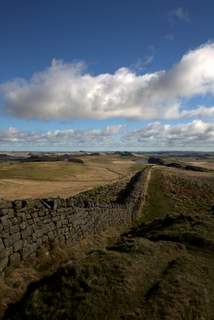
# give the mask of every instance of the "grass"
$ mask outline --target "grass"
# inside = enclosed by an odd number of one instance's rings
[[[151,165],[145,164],[135,163],[137,164],[132,165],[130,169],[132,173],[133,172],[140,171],[145,169],[147,167]]]
[[[143,208],[143,221],[150,221],[157,217],[162,216],[169,212],[170,212],[172,205],[173,204],[171,200],[164,191],[163,188],[163,177],[161,173],[161,170],[153,169],[151,179],[149,184],[147,198],[145,204]]]
[[[0,162],[0,179],[21,179],[55,181],[69,179],[70,176],[78,174],[83,174],[87,175],[90,171],[98,169],[102,170],[110,170],[111,173],[118,175],[126,174],[130,172],[138,170],[138,168],[143,168],[143,165],[139,165],[137,164],[133,166],[131,160],[129,163],[126,159],[124,160],[119,158],[107,156],[103,157],[90,157],[84,158],[84,164],[75,163],[62,161],[50,162]],[[120,159],[119,163],[116,162]]]
[[[133,164],[132,161],[115,156],[107,155],[109,156],[93,156],[83,157],[84,164],[60,161],[54,162],[33,162],[29,163],[13,162],[0,162],[0,197],[7,199],[40,198],[41,197],[52,197],[56,196],[67,197],[90,189],[94,187],[111,183],[124,178],[135,172],[131,168]]]
[[[41,180],[52,181],[61,180],[65,179],[74,174],[82,172],[86,172],[87,168],[84,165],[75,163],[64,162],[58,161],[60,162],[43,162],[39,163],[35,162],[29,163],[1,163],[0,168],[0,179],[20,179]]]
[[[115,320],[122,319],[126,320],[171,319],[183,320],[204,319],[213,319],[214,306],[213,239],[213,216],[204,214],[201,218],[197,216],[181,215],[166,217],[153,223],[139,225],[121,236],[112,246],[102,247],[98,249],[93,248],[85,257],[74,259],[63,265],[50,275],[29,286],[24,296],[19,303],[10,307],[5,320],[50,320],[54,319],[61,320],[67,319],[74,320]],[[207,249],[206,243],[210,245]]]
[[[147,200],[144,206],[142,219],[145,221],[149,221],[157,217],[172,213],[203,213],[208,211],[214,203],[214,175],[210,174],[194,173],[181,170],[162,168],[153,168],[152,175],[148,190]]]
[[[38,254],[37,258],[32,259],[28,262],[23,262],[16,269],[8,268],[4,278],[0,278],[0,318],[1,318],[8,304],[13,303],[21,298],[25,292],[29,283],[38,281],[44,277],[48,276],[55,272],[60,266],[69,261],[77,261],[81,264],[92,249],[97,252],[102,251],[105,247],[110,246],[116,241],[117,241],[121,233],[127,230],[127,225],[115,228],[113,227],[97,235],[89,236],[85,239],[82,240],[77,243],[73,243],[69,246],[64,244],[53,244],[48,248],[42,248]]]

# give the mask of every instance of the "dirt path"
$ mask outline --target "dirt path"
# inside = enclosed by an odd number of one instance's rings
[[[150,167],[146,170],[148,170],[146,174],[146,179],[144,185],[144,192],[141,208],[142,213],[144,208],[144,207],[148,197],[148,192],[149,184],[151,179],[153,166]]]
[[[145,197],[146,197],[148,193],[148,189],[151,178],[153,167],[151,166],[148,171],[147,176],[147,177],[144,187],[144,193]]]

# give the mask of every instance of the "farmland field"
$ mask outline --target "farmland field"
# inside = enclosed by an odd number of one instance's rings
[[[122,178],[130,173],[134,169],[134,161],[127,159],[122,159],[116,156],[84,156],[83,158],[84,164],[78,163],[62,161],[50,162],[1,162],[0,167],[0,197],[7,199],[32,198],[56,196],[60,196],[64,197],[76,194],[76,193],[87,190],[96,186],[110,183]]]

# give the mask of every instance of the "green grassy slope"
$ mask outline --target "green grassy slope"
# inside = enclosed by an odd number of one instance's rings
[[[206,213],[214,202],[214,175],[201,173],[198,174],[186,171],[166,168],[153,168],[151,180],[149,185],[147,201],[143,209],[143,217],[144,221],[152,220],[156,217],[162,216],[168,213]]]

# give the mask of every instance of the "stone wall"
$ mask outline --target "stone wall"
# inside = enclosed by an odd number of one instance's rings
[[[92,191],[85,192],[76,196],[65,199],[61,198],[25,200],[18,200],[12,201],[0,200],[0,271],[2,274],[7,266],[16,266],[21,260],[25,260],[35,256],[39,248],[48,245],[52,241],[57,241],[67,243],[77,241],[90,234],[94,234],[102,231],[106,229],[110,226],[120,225],[130,223],[135,219],[139,211],[143,196],[143,187],[147,172],[146,171],[137,173],[130,181],[123,190],[117,190],[120,183],[115,184],[108,187],[101,188],[97,188],[95,194],[95,200],[92,196]],[[105,198],[101,202],[96,199],[101,194],[100,200],[105,190]],[[111,193],[115,193],[115,189],[117,192],[113,197],[117,200],[112,201],[111,197]],[[109,190],[109,203],[106,199]]]

